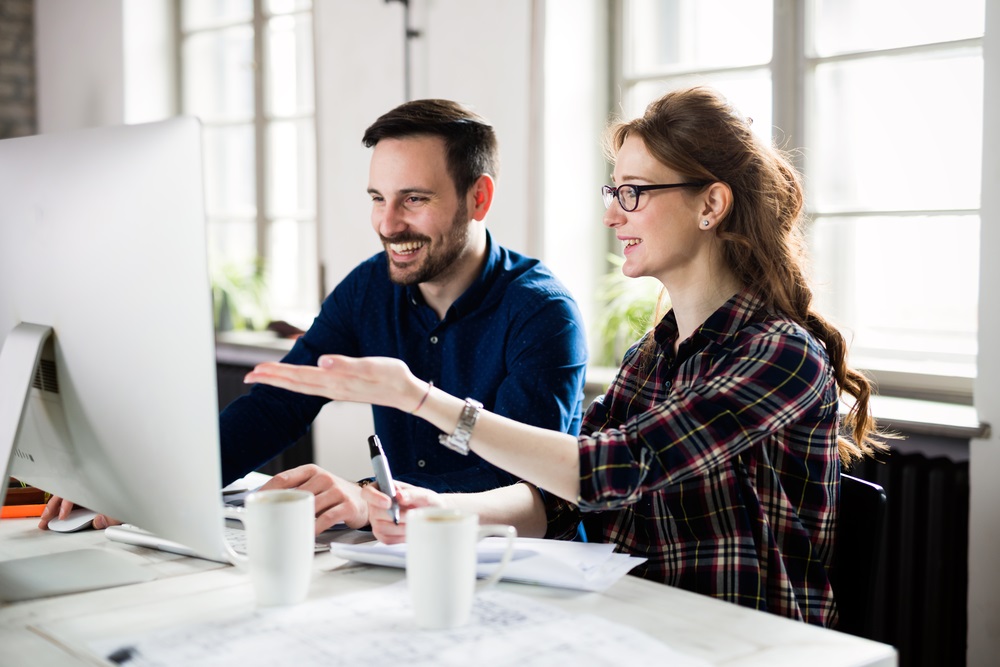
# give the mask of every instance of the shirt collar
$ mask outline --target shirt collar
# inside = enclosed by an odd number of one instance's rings
[[[486,242],[487,246],[486,261],[480,274],[466,290],[451,306],[446,314],[445,320],[454,312],[453,317],[475,309],[482,304],[494,282],[493,278],[495,273],[501,268],[501,255],[499,247],[493,241],[490,232],[486,229]],[[406,290],[407,300],[413,305],[425,305],[426,303],[417,285],[407,285]]]
[[[695,331],[691,338],[692,343],[697,344],[703,340],[720,344],[726,339],[736,334],[750,323],[759,319],[759,313],[765,310],[765,302],[755,293],[745,289],[737,293],[707,318],[703,324]],[[654,330],[654,334],[657,344],[667,349],[671,349],[678,335],[676,320],[673,310],[671,308]]]
[[[493,242],[488,229],[486,235],[486,260],[482,270],[477,278],[453,304],[446,315],[460,315],[474,310],[482,306],[495,282],[495,275],[502,269],[500,248]]]

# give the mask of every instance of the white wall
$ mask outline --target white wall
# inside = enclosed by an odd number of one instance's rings
[[[36,46],[38,131],[44,133],[123,123],[125,119],[123,21],[122,0],[93,0],[83,3],[70,0],[36,0],[35,14]]]
[[[174,76],[172,0],[36,0],[35,11],[38,132],[47,133],[92,127],[159,120],[175,114],[177,109]]]
[[[369,223],[370,201],[366,193],[370,150],[360,144],[365,129],[380,115],[404,101],[403,5],[383,0],[320,0],[315,7],[317,102],[320,166],[318,183],[321,239],[321,260],[325,266],[325,285],[328,290],[360,261],[381,248]],[[411,43],[412,98],[445,97],[465,103],[493,123],[500,139],[501,167],[496,201],[486,222],[499,243],[526,250],[534,216],[526,194],[535,170],[529,161],[532,107],[530,75],[531,0],[411,0],[410,24],[422,34]]]
[[[172,0],[122,0],[124,59],[123,73],[124,85],[124,122],[129,124],[156,121],[172,116],[179,111],[176,81],[177,62],[174,7]]]
[[[996,121],[1000,116],[1000,3],[990,0],[986,5],[984,124],[981,219],[978,353],[975,404],[980,420],[993,426],[990,438],[972,441],[970,449],[969,589],[968,602],[968,666],[994,665],[1000,652],[1000,570],[996,567],[1000,550],[1000,387],[1000,275],[1000,264],[996,260],[996,252],[1000,247],[1000,142],[1000,125]]]
[[[543,53],[544,57],[542,92],[544,125],[542,158],[544,190],[541,196],[543,235],[537,251],[547,264],[573,291],[586,322],[595,322],[593,296],[599,280],[592,267],[606,265],[606,237],[592,232],[601,228],[604,210],[599,188],[609,181],[609,167],[600,150],[601,139],[607,120],[603,113],[586,113],[587,109],[600,110],[609,109],[609,15],[607,4],[600,0],[545,0]],[[596,349],[597,340],[590,332],[591,349]]]

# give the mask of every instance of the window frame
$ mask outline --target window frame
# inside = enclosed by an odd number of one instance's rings
[[[770,71],[771,82],[772,128],[781,128],[784,137],[796,137],[797,146],[806,148],[810,120],[808,113],[812,91],[811,82],[817,68],[823,64],[878,57],[929,53],[967,48],[976,49],[982,54],[983,37],[970,38],[900,47],[861,50],[820,57],[813,53],[808,34],[813,4],[799,0],[773,0],[772,58],[764,67]],[[975,376],[975,362],[967,373],[947,375],[901,369],[873,358],[866,358],[856,365],[874,381],[881,395],[972,405]],[[645,73],[629,76],[625,72],[625,46],[626,34],[625,0],[611,0],[610,18],[611,112],[621,109],[629,89],[637,83],[650,80],[665,81],[682,77],[755,70],[761,66],[723,66],[711,68],[672,68],[668,71]],[[863,215],[912,215],[973,214],[981,216],[981,207],[976,209],[891,211],[820,211],[809,208],[806,212],[807,224],[817,217],[832,218]],[[802,158],[807,151],[794,151],[790,156],[797,169],[808,176],[808,167]],[[609,253],[618,249],[612,234],[606,236]],[[774,137],[780,142],[783,137]]]
[[[306,324],[315,313],[315,308],[323,297],[320,265],[318,193],[314,192],[311,215],[304,215],[300,212],[271,212],[271,196],[269,180],[269,169],[272,160],[269,143],[269,129],[276,123],[306,121],[313,134],[314,157],[311,164],[313,181],[318,183],[318,166],[319,154],[315,87],[310,110],[286,114],[274,114],[267,110],[268,78],[270,73],[267,32],[270,20],[277,17],[296,16],[308,16],[312,28],[313,78],[315,82],[315,21],[314,0],[304,7],[297,6],[287,11],[272,14],[265,10],[266,0],[252,0],[252,15],[249,19],[219,20],[208,25],[190,29],[184,29],[184,0],[175,0],[176,90],[178,109],[186,109],[184,81],[184,47],[186,39],[193,35],[221,32],[234,27],[249,26],[253,33],[252,57],[253,97],[253,116],[248,123],[253,128],[254,182],[254,248],[256,261],[261,263],[270,287],[271,282],[269,255],[271,240],[271,231],[279,220],[292,220],[298,223],[312,221],[315,253],[312,281],[318,289],[316,294],[299,293],[298,298],[302,305],[301,312],[270,312],[271,319],[296,319]],[[217,128],[248,121],[228,119],[201,120],[204,127]],[[209,216],[206,222],[209,226],[234,219],[227,211]]]

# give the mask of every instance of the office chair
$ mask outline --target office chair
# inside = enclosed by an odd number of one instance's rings
[[[876,580],[884,559],[883,536],[885,525],[887,499],[885,491],[880,485],[848,475],[842,475],[840,507],[835,535],[833,563],[830,575],[831,584],[839,611],[838,631],[874,640],[874,604],[877,594]]]

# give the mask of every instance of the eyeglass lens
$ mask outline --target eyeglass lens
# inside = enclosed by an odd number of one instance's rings
[[[625,212],[630,212],[636,208],[638,201],[638,192],[635,186],[628,184],[624,184],[616,188],[609,186],[602,186],[602,196],[606,208],[609,208],[616,197]]]

